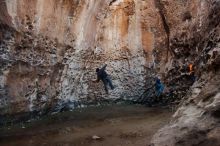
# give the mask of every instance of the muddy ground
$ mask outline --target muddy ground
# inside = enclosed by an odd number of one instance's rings
[[[0,146],[43,146],[41,145],[50,146],[146,146],[149,144],[150,140],[153,135],[159,128],[168,123],[171,117],[172,113],[169,109],[163,108],[148,108],[143,106],[137,105],[110,105],[112,106],[98,107],[93,107],[75,110],[71,112],[66,112],[46,117],[40,120],[34,121],[27,123],[20,123],[16,125],[4,127],[0,128]],[[97,136],[101,139],[94,140],[92,136]]]

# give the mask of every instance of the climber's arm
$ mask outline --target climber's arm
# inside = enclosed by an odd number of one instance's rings
[[[100,70],[103,71],[106,69],[107,65],[106,63]]]

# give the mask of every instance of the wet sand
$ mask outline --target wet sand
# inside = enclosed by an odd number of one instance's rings
[[[143,106],[137,105],[110,105],[112,106],[98,107],[93,107],[75,110],[71,112],[66,112],[53,115],[45,117],[40,120],[27,123],[24,124],[22,123],[8,127],[4,127],[0,129],[0,146],[69,146],[144,146],[148,145],[153,135],[159,128],[168,123],[171,117],[172,113],[169,109],[161,108],[148,108]],[[95,136],[95,135],[101,138],[96,140],[91,137]]]

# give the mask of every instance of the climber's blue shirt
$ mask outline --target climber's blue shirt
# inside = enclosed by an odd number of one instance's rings
[[[159,96],[160,96],[164,89],[164,86],[158,78],[156,81],[156,86],[155,84],[156,88],[155,86],[156,90],[156,95]]]

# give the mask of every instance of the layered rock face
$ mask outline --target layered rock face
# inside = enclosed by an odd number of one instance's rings
[[[87,104],[104,99],[127,99],[132,100],[136,99],[143,93],[146,88],[146,78],[150,76],[151,71],[148,67],[155,67],[156,65],[153,49],[157,48],[162,52],[166,52],[162,46],[166,46],[166,33],[164,29],[162,20],[154,1],[147,1],[119,0],[115,1],[105,0],[61,0],[57,1],[51,0],[5,0],[1,2],[2,11],[1,22],[1,30],[2,34],[1,39],[1,76],[1,114],[12,113],[48,110],[66,103],[73,108],[82,104]],[[108,64],[107,71],[110,74],[116,89],[108,95],[105,94],[102,83],[93,83],[92,80],[96,78],[95,69],[105,64]],[[162,56],[157,62],[165,60]]]
[[[214,0],[209,1],[197,1],[194,3],[189,2],[189,6],[193,9],[190,11],[186,11],[184,19],[188,23],[180,24],[181,20],[173,17],[173,12],[177,14],[180,10],[172,10],[173,6],[173,2],[167,1],[167,17],[169,22],[174,22],[179,25],[174,26],[175,30],[171,31],[171,45],[170,47],[175,57],[173,59],[173,69],[171,69],[169,73],[180,74],[179,72],[176,72],[181,64],[186,62],[190,62],[194,65],[194,69],[197,80],[192,86],[182,102],[179,109],[177,111],[173,116],[171,123],[157,132],[152,141],[152,145],[157,146],[188,146],[192,145],[207,146],[216,146],[220,145],[219,137],[220,135],[219,127],[220,95],[220,82],[219,75],[220,58],[219,54],[220,48],[220,28],[219,24],[220,20],[219,18],[220,14],[219,7],[220,9],[220,1]],[[196,19],[191,15],[196,13]],[[172,78],[168,77],[168,80],[172,82]],[[184,87],[185,83],[181,86]]]

